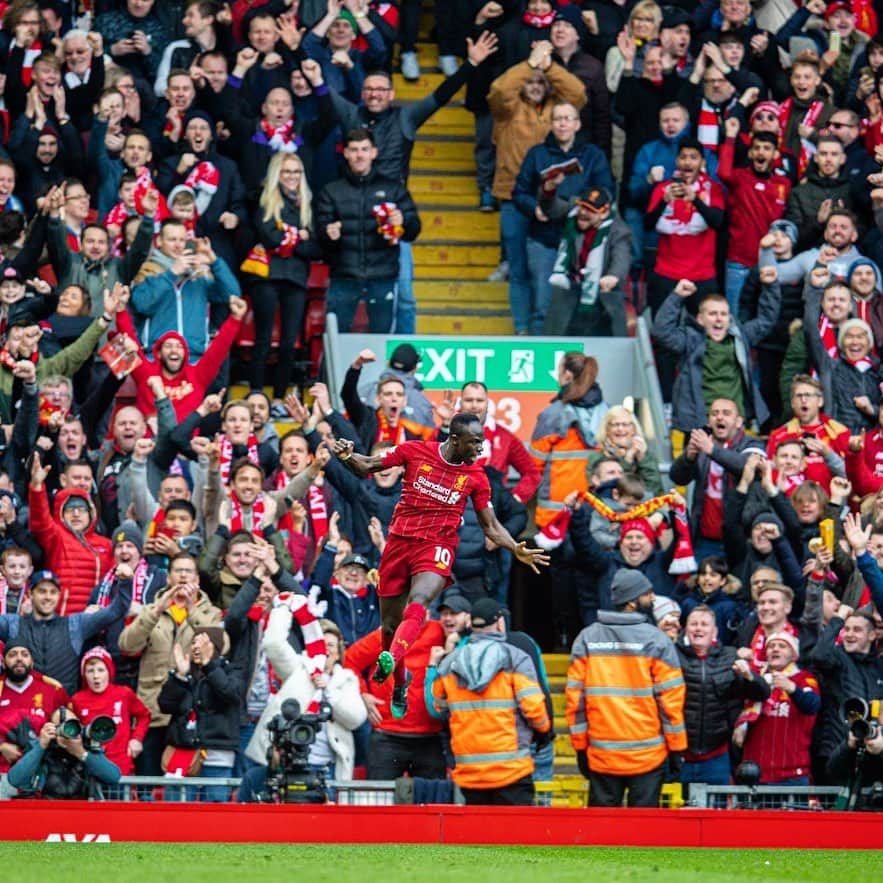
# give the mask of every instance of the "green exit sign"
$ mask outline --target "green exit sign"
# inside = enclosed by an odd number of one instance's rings
[[[443,389],[460,386],[469,381],[480,381],[493,391],[556,391],[560,388],[557,379],[557,366],[563,353],[573,350],[585,351],[581,340],[564,347],[561,342],[532,342],[529,338],[515,341],[460,338],[434,338],[389,339],[386,344],[386,362],[398,345],[407,342],[416,348],[422,358],[416,375],[426,389]]]

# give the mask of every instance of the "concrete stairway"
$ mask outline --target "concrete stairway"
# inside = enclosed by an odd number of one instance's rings
[[[421,128],[413,150],[409,188],[421,212],[422,232],[414,246],[415,290],[418,306],[417,332],[421,334],[459,335],[474,334],[504,335],[513,333],[506,283],[488,283],[487,278],[499,262],[499,214],[479,212],[473,153],[474,139],[473,117],[463,106],[464,91],[460,91],[448,106],[441,109]],[[422,42],[418,47],[418,56],[423,73],[416,83],[408,83],[399,74],[395,75],[396,100],[405,103],[422,98],[438,86],[444,77],[437,69],[437,46]]]

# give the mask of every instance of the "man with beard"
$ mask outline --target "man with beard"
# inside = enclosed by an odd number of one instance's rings
[[[814,160],[803,179],[789,197],[785,217],[795,223],[799,232],[799,243],[805,247],[815,245],[833,209],[851,209],[850,179],[846,164],[846,154],[844,146],[839,139],[832,135],[824,135],[819,137]]]
[[[675,645],[651,622],[655,595],[651,581],[637,571],[621,570],[614,579],[611,588],[614,611],[599,611],[598,621],[581,631],[574,643],[567,675],[566,702],[567,723],[581,773],[590,780],[590,806],[620,807],[627,790],[629,806],[657,807],[667,760],[671,774],[679,773],[687,743],[683,712],[685,687]]]
[[[784,174],[775,174],[774,170],[779,154],[776,135],[769,132],[752,133],[748,153],[749,163],[748,167],[734,167],[735,146],[740,124],[738,119],[730,118],[725,121],[726,140],[720,148],[719,178],[728,188],[729,235],[728,240],[726,274],[726,296],[733,313],[737,314],[742,286],[752,267],[757,263],[758,249],[771,224],[781,218],[791,190],[791,183]]]
[[[695,481],[690,514],[691,533],[694,545],[694,555],[698,561],[712,554],[722,555],[723,503],[725,493],[741,475],[747,456],[748,440],[743,430],[743,419],[735,402],[722,398],[712,402],[708,412],[708,425],[690,431],[685,449],[672,465],[670,472],[672,480],[679,486]]]
[[[36,733],[57,708],[69,703],[69,696],[59,682],[34,670],[33,656],[27,643],[19,638],[7,641],[3,655],[3,673],[0,677],[0,748],[0,773],[5,773],[22,755],[24,746],[10,740],[11,732],[25,719]]]
[[[230,314],[203,354],[195,363],[190,364],[188,343],[185,337],[175,331],[168,331],[155,341],[152,360],[139,348],[141,363],[132,373],[136,386],[135,406],[146,418],[156,412],[154,395],[147,382],[150,377],[160,377],[179,421],[183,420],[201,404],[210,385],[217,378],[235,340],[247,309],[247,303],[240,297],[234,296],[229,299]],[[118,328],[136,341],[137,335],[129,313],[125,311],[118,316]]]
[[[32,614],[0,616],[0,639],[8,643],[21,640],[30,648],[34,663],[39,670],[58,680],[70,694],[78,689],[80,674],[79,659],[88,639],[122,619],[128,611],[132,595],[132,571],[125,565],[117,565],[118,590],[108,606],[95,612],[85,612],[66,616],[57,614],[62,597],[61,581],[53,572],[45,570],[36,572],[31,580]]]

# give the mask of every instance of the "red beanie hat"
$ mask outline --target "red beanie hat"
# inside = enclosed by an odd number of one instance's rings
[[[620,542],[631,531],[638,531],[644,534],[653,546],[656,542],[656,533],[647,518],[635,518],[623,522],[620,531]]]
[[[80,669],[82,678],[85,678],[85,669],[88,662],[92,660],[97,659],[103,662],[108,670],[110,681],[113,681],[115,674],[115,667],[111,656],[107,649],[102,646],[96,646],[85,652],[81,660],[81,664]]]

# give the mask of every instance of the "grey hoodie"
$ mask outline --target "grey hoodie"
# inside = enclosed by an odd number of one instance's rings
[[[439,676],[452,672],[464,686],[472,692],[479,693],[483,692],[500,671],[521,673],[536,682],[537,676],[533,662],[525,652],[507,643],[504,635],[499,633],[473,633],[467,643],[444,659],[439,669]]]

